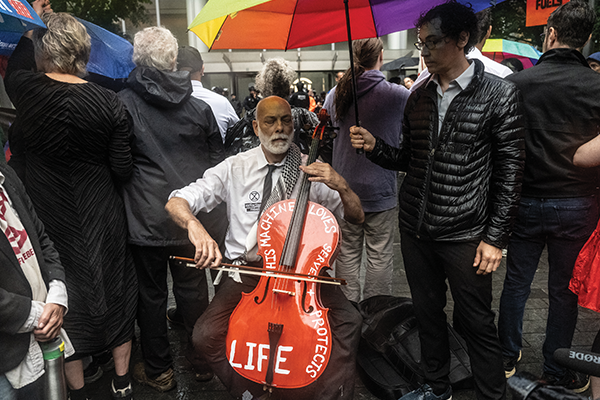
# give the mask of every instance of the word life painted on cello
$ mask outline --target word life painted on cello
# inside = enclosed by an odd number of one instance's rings
[[[325,368],[331,349],[329,326],[326,320],[326,315],[320,311],[316,310],[305,316],[306,323],[313,327],[317,334],[314,338],[311,354],[294,354],[295,346],[286,338],[295,334],[294,329],[284,328],[281,340],[275,352],[274,375],[306,374],[313,379]],[[294,210],[295,203],[291,201],[282,201],[274,205],[265,211],[259,223],[258,238],[259,245],[263,250],[263,260],[265,269],[274,271],[278,270],[281,256],[274,248],[283,248],[274,245],[274,233],[280,231],[279,220],[289,221]],[[229,362],[233,368],[261,372],[267,370],[270,347],[268,337],[266,334],[261,343],[249,342],[241,343],[237,340],[232,340],[229,349]],[[310,202],[307,211],[307,215],[312,216],[311,226],[305,226],[304,234],[313,237],[325,236],[337,240],[339,228],[336,220],[332,213],[324,207],[318,204]],[[325,240],[317,248],[313,248],[308,254],[304,254],[301,247],[298,253],[297,262],[310,267],[304,272],[317,276],[322,268],[328,266],[335,247],[331,245],[331,241]],[[310,304],[318,301],[317,295],[313,289],[314,284],[310,284],[306,294],[306,303]],[[302,366],[302,370],[291,365],[290,360],[299,358],[305,360]],[[302,293],[295,293],[299,298]]]

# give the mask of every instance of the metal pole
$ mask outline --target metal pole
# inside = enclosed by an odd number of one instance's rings
[[[347,28],[348,42],[350,61],[350,67],[352,79],[352,90],[354,106],[355,114],[355,118],[356,126],[360,126],[360,123],[358,109],[358,100],[356,82],[356,78],[354,68],[353,52],[349,12],[348,0],[344,0],[346,21]],[[357,154],[364,154],[364,149],[356,149]]]
[[[156,24],[159,28],[161,26],[160,15],[160,7],[159,0],[155,0],[156,19]]]

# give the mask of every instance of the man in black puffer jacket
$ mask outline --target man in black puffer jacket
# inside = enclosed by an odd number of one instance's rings
[[[501,350],[491,309],[492,293],[492,274],[500,263],[518,207],[524,161],[524,131],[519,92],[514,85],[484,72],[483,64],[479,60],[468,61],[465,56],[475,41],[476,19],[471,8],[449,1],[432,9],[418,21],[419,41],[416,45],[433,76],[412,94],[405,109],[402,149],[393,148],[361,128],[351,127],[353,147],[364,148],[369,159],[383,167],[407,172],[400,194],[400,224],[403,258],[420,332],[422,366],[427,382],[420,388],[404,396],[402,400],[447,400],[452,394],[448,378],[450,357],[444,308],[446,304],[446,278],[450,285],[454,301],[454,325],[467,340],[478,399],[505,399],[505,383]]]

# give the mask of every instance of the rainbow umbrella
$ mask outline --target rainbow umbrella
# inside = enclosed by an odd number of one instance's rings
[[[211,49],[292,49],[339,42],[348,40],[344,0],[209,0],[187,29],[193,32]],[[360,39],[381,36],[413,27],[420,14],[437,5],[444,3],[447,0],[347,0],[352,39]],[[475,11],[479,11],[490,6],[490,0],[459,0],[472,5]]]
[[[505,59],[510,58],[518,58],[523,64],[524,68],[529,68],[536,64],[542,53],[529,44],[502,39],[488,39],[485,44],[482,50],[483,54],[495,61],[500,62]]]
[[[414,27],[414,23],[422,13],[433,7],[443,3],[448,0],[209,0],[187,29],[195,33],[210,49],[293,49],[345,41],[349,42],[350,62],[353,63],[351,40],[377,37]],[[356,122],[360,127],[354,68],[351,68],[352,80],[352,91]],[[490,0],[458,0],[472,5],[475,12],[490,7]]]

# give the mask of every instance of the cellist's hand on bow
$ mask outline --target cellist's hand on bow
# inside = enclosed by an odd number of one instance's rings
[[[198,220],[194,219],[187,224],[188,236],[191,242],[195,247],[196,251],[195,252],[194,259],[197,268],[205,268],[213,266],[219,266],[222,260],[222,256],[219,250],[218,245]]]
[[[362,127],[352,126],[350,129],[350,133],[351,143],[354,148],[359,149],[364,149],[364,151],[369,152],[373,151],[376,143],[376,138],[368,131]]]

